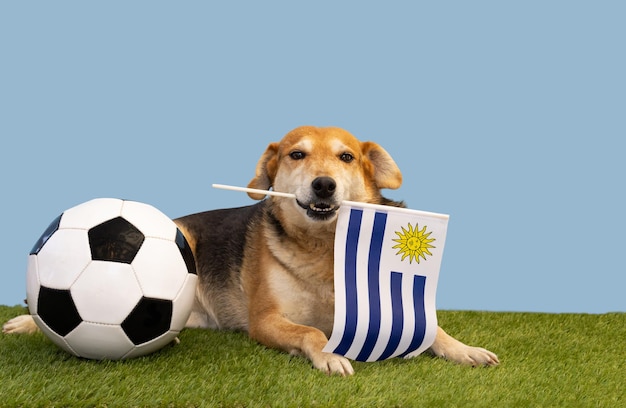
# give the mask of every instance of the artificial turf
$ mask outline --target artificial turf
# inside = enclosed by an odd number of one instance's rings
[[[189,407],[201,406],[248,407],[376,407],[434,407],[626,407],[626,313],[613,313],[601,315],[439,311],[439,323],[451,334],[467,343],[482,346],[497,353],[501,361],[500,367],[474,368],[456,365],[424,354],[410,360],[393,359],[374,363],[353,363],[356,373],[353,377],[329,377],[312,368],[307,360],[268,349],[250,340],[242,333],[186,329],[180,335],[181,344],[168,346],[148,356],[122,361],[95,361],[76,358],[59,349],[42,334],[28,335],[0,335],[0,406],[156,406]],[[26,311],[23,307],[0,306],[0,323]]]

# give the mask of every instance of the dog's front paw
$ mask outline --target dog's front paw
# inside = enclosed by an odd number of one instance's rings
[[[464,364],[468,364],[474,366],[495,366],[499,364],[499,360],[496,354],[486,349],[478,347],[466,346],[467,348],[462,358]]]
[[[31,315],[20,315],[10,320],[4,324],[2,329],[3,333],[10,334],[28,334],[36,332],[38,328]]]
[[[461,364],[475,366],[495,366],[499,364],[499,360],[496,354],[483,348],[470,346],[462,344],[462,345],[447,350],[443,353],[437,355],[451,361]]]
[[[310,359],[315,367],[328,375],[333,375],[335,374],[343,376],[354,375],[354,370],[349,360],[341,355],[330,353],[320,352]]]
[[[437,356],[459,364],[475,366],[494,366],[499,364],[499,358],[493,353],[483,348],[470,346],[463,343],[449,335],[440,327],[438,327],[437,335],[434,342],[430,348],[430,352]]]

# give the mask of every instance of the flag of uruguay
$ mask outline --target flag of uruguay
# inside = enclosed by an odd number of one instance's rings
[[[438,276],[442,258],[448,222],[448,215],[384,206],[350,202],[344,202],[340,210],[336,228],[335,249],[335,311],[333,333],[324,351],[339,354],[356,361],[375,361],[395,357],[412,357],[421,353],[431,346],[436,336],[437,326],[435,299]]]

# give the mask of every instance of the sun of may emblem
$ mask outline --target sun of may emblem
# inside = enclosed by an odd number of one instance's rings
[[[420,261],[420,257],[426,260],[426,255],[432,256],[432,253],[428,250],[435,247],[429,244],[436,240],[433,238],[429,238],[432,232],[426,232],[426,225],[419,232],[417,223],[414,228],[409,222],[408,226],[408,230],[402,227],[402,232],[395,231],[399,238],[397,239],[393,239],[394,242],[398,242],[398,244],[392,247],[399,250],[395,255],[402,254],[401,260],[404,261],[408,256],[410,264],[414,259],[419,265]]]

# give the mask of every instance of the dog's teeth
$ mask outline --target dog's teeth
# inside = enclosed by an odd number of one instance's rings
[[[318,207],[314,204],[310,204],[309,206],[312,211],[321,212],[328,212],[333,210],[333,207],[330,206],[323,208]]]

